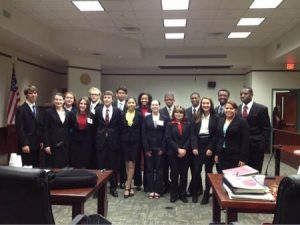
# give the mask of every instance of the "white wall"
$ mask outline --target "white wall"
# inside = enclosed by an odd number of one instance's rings
[[[173,92],[175,95],[176,103],[186,107],[190,106],[190,94],[195,91],[199,92],[202,97],[204,96],[211,97],[213,100],[215,105],[218,104],[217,97],[217,91],[222,88],[230,90],[231,94],[230,98],[238,103],[240,102],[239,97],[239,92],[240,88],[244,85],[245,81],[245,76],[184,76],[186,75],[178,76],[154,76],[146,75],[148,76],[140,75],[142,76],[122,75],[102,75],[102,80],[101,91],[109,90],[113,90],[115,92],[116,88],[121,85],[125,85],[128,89],[128,94],[131,96],[137,97],[139,93],[144,92],[148,92],[152,94],[153,98],[158,99],[163,103],[164,94],[168,92]],[[211,89],[207,87],[208,81],[216,81],[216,88]]]
[[[67,87],[67,76],[63,75],[40,68],[20,61],[15,60],[15,71],[21,97],[21,103],[23,103],[25,99],[23,92],[24,88],[29,84],[36,85],[39,91],[39,95],[37,103],[38,105],[42,105],[46,103],[51,101],[51,97],[54,92],[61,89]],[[12,72],[12,65],[13,59],[0,55],[0,103],[1,107],[0,114],[0,127],[6,126],[6,112],[7,102],[9,97],[9,93],[10,83]],[[58,68],[51,68],[49,65],[43,64],[43,62],[34,59],[21,53],[16,52],[10,49],[0,46],[0,51],[18,58],[21,58],[39,65],[45,66],[54,70]]]
[[[100,60],[92,58],[75,56],[69,56],[69,66],[74,66],[68,68],[68,90],[73,92],[76,96],[78,100],[81,96],[88,96],[88,91],[92,86],[96,87],[100,89],[101,83],[101,65]],[[88,74],[91,79],[90,83],[88,84],[83,84],[80,82],[80,78],[83,73]],[[76,67],[82,67],[80,68],[74,68]]]
[[[299,89],[300,87],[300,72],[252,72],[252,85],[254,92],[254,101],[263,104],[267,106],[269,110],[269,114],[270,114],[272,106],[272,89]],[[295,105],[295,109],[296,111],[296,107]]]

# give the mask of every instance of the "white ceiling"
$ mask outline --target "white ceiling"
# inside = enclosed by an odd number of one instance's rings
[[[70,0],[10,0],[9,2],[15,10],[20,11],[36,21],[43,26],[54,32],[65,32],[74,31],[83,33],[88,32],[98,34],[104,33],[136,41],[141,47],[141,49],[158,48],[203,48],[262,47],[266,46],[295,26],[300,23],[300,0],[284,0],[277,9],[248,9],[253,0],[190,0],[189,10],[185,11],[162,11],[160,0],[99,0],[104,8],[105,12],[80,12],[73,4]],[[95,49],[86,48],[79,46],[74,45],[62,46],[58,44],[65,51],[74,54],[75,48],[80,48],[81,54],[91,54],[97,52],[101,53],[105,58],[106,51],[102,52],[102,48],[95,43]],[[237,27],[238,20],[243,17],[266,17],[260,26]],[[163,28],[163,19],[174,19],[187,18],[187,26],[184,28]],[[234,31],[250,31],[251,33],[247,39],[227,39],[228,34]],[[164,35],[165,32],[185,32],[185,40],[165,40]],[[131,27],[133,31],[126,29]]]

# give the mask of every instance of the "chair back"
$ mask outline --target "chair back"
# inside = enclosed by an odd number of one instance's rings
[[[275,213],[273,221],[273,224],[300,224],[300,175],[290,175],[292,176],[285,177],[281,182],[278,189],[277,201],[276,206]]]
[[[1,214],[0,219],[0,224],[54,224],[54,219],[53,217],[50,199],[50,194],[48,186],[48,178],[46,173],[44,170],[36,169],[28,169],[4,166],[0,166],[0,210]]]

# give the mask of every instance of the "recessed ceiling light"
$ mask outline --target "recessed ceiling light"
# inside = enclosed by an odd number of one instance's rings
[[[229,38],[247,38],[250,34],[252,32],[231,32],[228,37]]]
[[[81,11],[104,11],[104,9],[99,2],[100,1],[72,1],[75,6]]]
[[[162,0],[162,9],[165,10],[188,10],[189,4],[189,0]]]
[[[256,0],[251,4],[250,8],[275,8],[279,6],[279,4],[284,0]]]
[[[184,39],[184,33],[165,33],[165,39]]]
[[[255,26],[259,25],[263,22],[264,18],[241,18],[237,25],[238,26]]]
[[[186,19],[164,19],[164,26],[167,27],[185,27],[186,25]]]

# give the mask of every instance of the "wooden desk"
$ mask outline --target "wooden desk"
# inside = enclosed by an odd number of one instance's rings
[[[97,213],[98,213],[106,217],[107,213],[107,208],[108,204],[107,199],[107,191],[106,184],[109,178],[112,174],[112,171],[107,171],[101,172],[98,170],[92,170],[97,174],[98,178],[97,183],[95,187],[89,188],[85,188],[63,189],[51,190],[50,195],[51,193],[51,203],[55,205],[72,205],[72,218],[79,214],[84,214],[84,203],[98,191],[97,206]]]
[[[296,169],[298,169],[298,168],[300,164],[300,155],[297,155],[293,153],[295,149],[300,149],[300,145],[274,145],[273,148],[275,151],[275,176],[279,176],[280,174],[280,161],[281,161],[290,166]]]
[[[275,209],[275,202],[262,201],[230,200],[227,193],[224,189],[222,184],[222,180],[223,174],[207,174],[213,190],[212,218],[212,222],[221,223],[221,209],[225,210],[226,216],[225,221],[227,224],[238,220],[238,213],[274,213]],[[276,180],[266,180],[264,185],[270,186],[273,184],[279,184],[283,177],[276,177]]]

